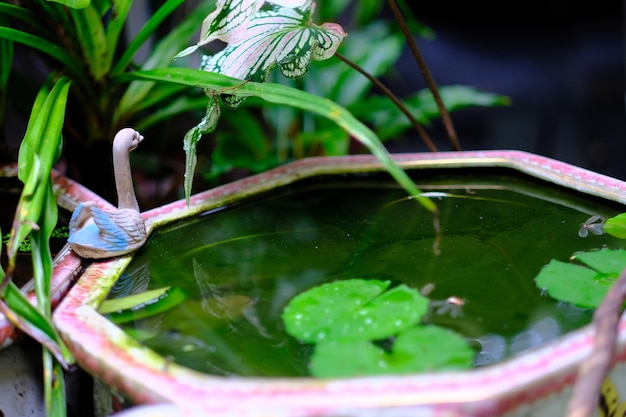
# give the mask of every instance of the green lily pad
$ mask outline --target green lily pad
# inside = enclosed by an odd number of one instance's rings
[[[381,340],[392,336],[408,328],[416,325],[426,313],[428,308],[428,299],[423,296],[416,290],[410,288],[405,285],[400,285],[378,296],[362,307],[346,313],[335,318],[328,330],[328,337],[333,340]]]
[[[314,343],[325,338],[329,329],[338,318],[345,314],[349,314],[355,310],[360,308],[380,294],[390,285],[389,281],[354,279],[351,280],[340,281],[315,287],[293,298],[285,308],[283,312],[283,320],[287,333],[303,342]]]
[[[321,285],[295,297],[284,310],[283,317],[287,333],[305,342],[314,343],[326,340],[379,340],[392,336],[405,329],[418,323],[428,309],[428,300],[417,291],[402,285],[381,294],[390,284],[386,281],[354,279]]]
[[[316,377],[323,378],[351,377],[368,375],[378,375],[391,372],[386,368],[385,351],[372,343],[367,341],[344,341],[342,342],[332,341],[317,345],[314,351],[309,364],[309,368],[312,375]]]
[[[619,274],[626,266],[626,251],[603,249],[599,251],[579,253],[573,258],[585,265],[569,263],[553,260],[542,269],[535,279],[538,287],[544,290],[553,298],[573,304],[580,307],[594,308],[599,306],[611,286],[615,281]]]
[[[310,366],[311,373],[317,377],[352,377],[366,375],[397,374],[458,369],[467,369],[472,366],[475,353],[462,337],[448,330],[435,326],[421,326],[408,329],[398,335],[391,352],[387,352],[373,343],[365,341],[334,341],[318,344],[312,356]]]
[[[407,330],[399,334],[393,346],[393,350],[390,359],[391,368],[397,373],[468,369],[473,366],[475,352],[463,337],[447,329],[436,326],[419,326]]]

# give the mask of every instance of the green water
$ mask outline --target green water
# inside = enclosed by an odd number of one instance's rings
[[[467,172],[442,177],[435,173],[419,172],[418,182],[424,191],[452,193],[457,197],[437,198],[443,235],[435,255],[432,216],[405,195],[391,180],[365,177],[339,178],[305,182],[277,193],[163,228],[153,235],[125,271],[110,297],[171,285],[181,288],[188,296],[185,302],[167,312],[121,326],[151,348],[175,362],[203,372],[222,375],[290,376],[307,374],[306,364],[311,349],[285,334],[280,317],[283,308],[294,295],[324,282],[358,277],[384,279],[418,288],[434,284],[430,299],[443,301],[452,296],[465,300],[461,310],[432,309],[427,322],[450,327],[468,338],[477,350],[477,365],[489,364],[547,342],[590,321],[592,312],[554,301],[537,289],[532,278],[552,258],[567,260],[573,252],[603,247],[626,247],[626,243],[606,236],[578,237],[579,226],[592,214],[611,216],[623,209],[618,206],[548,186],[496,172],[489,171],[468,181]]]

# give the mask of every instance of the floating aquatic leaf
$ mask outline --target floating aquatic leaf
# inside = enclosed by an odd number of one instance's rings
[[[443,328],[435,326],[421,326],[408,329],[400,333],[397,338],[390,353],[368,341],[334,341],[318,344],[312,356],[310,366],[311,373],[317,377],[350,377],[366,375],[394,374],[461,369],[469,369],[473,363],[475,352],[461,336]]]
[[[602,249],[602,250],[591,252],[585,252],[576,254],[574,258],[589,267],[603,274],[616,279],[624,268],[626,267],[626,250],[620,250]]]
[[[611,285],[614,283],[619,274],[626,266],[626,250],[617,250],[603,249],[598,251],[575,254],[574,258],[585,265],[569,263],[553,260],[542,269],[535,279],[538,287],[544,290],[553,298],[573,304],[577,306],[595,308],[601,303]]]
[[[388,281],[354,279],[320,285],[295,297],[284,310],[283,319],[287,332],[302,341],[316,344],[309,364],[311,373],[318,377],[341,377],[427,371],[431,370],[469,368],[472,364],[474,352],[461,336],[445,329],[434,326],[418,326],[419,322],[427,312],[429,301],[416,290],[403,285],[385,291],[389,285]],[[374,343],[381,342],[388,343],[393,341],[392,337],[396,338],[391,351],[387,351]]]
[[[470,368],[473,364],[475,352],[462,336],[442,327],[434,326],[419,326],[407,330],[399,334],[393,346],[392,354],[389,360],[391,369],[395,372],[417,372],[462,369]]]
[[[310,362],[309,367],[311,374],[316,377],[325,378],[350,377],[368,375],[376,375],[389,373],[385,359],[385,351],[373,344],[367,341],[358,341],[340,342],[333,341],[317,345]]]
[[[615,237],[622,239],[626,239],[626,213],[622,213],[606,220],[604,224],[604,231],[609,234]]]
[[[312,343],[325,339],[331,326],[336,325],[337,318],[343,315],[349,315],[354,311],[362,307],[380,294],[390,285],[389,281],[353,279],[325,284],[311,289],[293,298],[285,308],[283,314],[283,319],[287,332],[294,337],[305,342]]]
[[[392,336],[407,328],[415,326],[426,313],[428,308],[428,299],[421,295],[417,290],[411,289],[405,285],[401,285],[390,290],[375,298],[365,305],[350,312],[336,317],[329,328],[327,337],[333,340],[381,340]]]

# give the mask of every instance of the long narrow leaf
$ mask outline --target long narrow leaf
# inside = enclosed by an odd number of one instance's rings
[[[19,20],[25,23],[34,28],[39,28],[41,25],[41,19],[32,11],[22,7],[16,5],[5,3],[0,3],[0,15],[10,16]]]
[[[173,57],[188,43],[190,38],[195,34],[203,19],[206,14],[211,2],[202,1],[187,18],[158,43],[141,69],[145,70],[168,66],[172,63]],[[146,107],[144,100],[154,87],[156,83],[142,82],[131,82],[119,103],[115,116],[116,120],[120,120],[127,114],[136,112],[141,109]],[[117,74],[122,72],[123,68],[122,64],[118,63],[111,74]],[[124,61],[124,58],[120,58],[120,62]]]
[[[38,50],[58,61],[65,67],[67,71],[77,78],[83,84],[88,85],[87,79],[81,66],[79,61],[60,46],[40,37],[16,29],[5,27],[0,27],[0,38],[8,39],[20,43]]]
[[[4,302],[0,301],[0,311],[16,326],[48,349],[65,368],[68,368],[74,361],[72,354],[62,342],[60,337],[53,326],[50,320],[44,316],[33,306],[13,283],[8,283],[2,293],[2,298]],[[6,309],[7,305],[10,309]]]
[[[115,18],[109,20],[105,30],[108,47],[106,53],[106,69],[110,72],[113,65],[113,59],[117,51],[116,49],[119,44],[119,40],[124,28],[133,0],[116,0],[112,2],[112,10],[108,13],[115,13]]]
[[[38,224],[39,228],[31,231],[31,253],[34,270],[35,288],[38,302],[37,305],[40,311],[47,316],[51,315],[50,294],[51,279],[53,271],[52,257],[49,242],[57,222],[58,218],[58,209],[51,182],[48,182],[44,199],[44,204]]]
[[[111,72],[113,74],[117,74],[123,72],[128,66],[136,53],[146,41],[169,15],[185,1],[183,0],[167,0],[152,16],[132,41],[126,49]]]
[[[93,77],[97,81],[102,79],[109,71],[108,51],[109,47],[102,19],[93,4],[87,7],[79,10],[73,9],[71,13],[77,33],[77,37],[81,43],[83,55]]]
[[[18,158],[18,177],[25,183],[17,208],[10,239],[7,248],[9,260],[9,265],[13,266],[19,245],[36,225],[40,218],[50,179],[50,172],[60,153],[61,130],[64,118],[66,102],[70,84],[69,79],[64,77],[60,79],[42,103],[41,93],[36,100]]]
[[[65,392],[65,386],[63,369],[60,363],[54,360],[54,358],[46,348],[42,349],[44,373],[44,395],[46,406],[46,415],[50,417],[65,417],[67,414],[67,408]]]
[[[77,9],[81,9],[85,8],[89,6],[91,2],[91,0],[47,0],[49,1],[53,1],[64,5],[70,7],[68,8]]]
[[[242,96],[256,96],[270,102],[291,106],[315,113],[334,121],[367,147],[380,161],[401,186],[411,195],[416,196],[422,206],[434,213],[437,209],[435,204],[428,198],[420,197],[421,191],[405,172],[393,160],[382,143],[370,129],[359,121],[346,109],[327,99],[299,90],[281,85],[268,83],[264,84],[249,82],[243,82],[237,79],[203,71],[183,68],[167,68],[147,71],[140,71],[118,77],[118,81],[140,79],[151,81],[170,82],[199,87],[220,93],[235,94]]]

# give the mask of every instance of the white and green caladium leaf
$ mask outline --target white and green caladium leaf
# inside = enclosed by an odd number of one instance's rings
[[[201,69],[210,72],[218,73],[240,79],[261,82],[266,81],[269,72],[278,64],[283,75],[289,78],[299,78],[305,74],[312,60],[324,60],[333,56],[342,40],[346,35],[341,26],[335,23],[313,24],[311,20],[312,7],[305,9],[278,7],[272,10],[259,10],[250,21],[246,34],[246,39],[239,43],[230,45],[215,55],[202,57]],[[222,101],[231,109],[236,108],[246,97],[223,94]],[[207,113],[205,119],[217,122],[218,118]],[[210,95],[215,95],[214,91],[206,91]]]
[[[305,74],[311,61],[328,59],[334,54],[342,40],[346,35],[341,26],[333,23],[326,23],[320,26],[311,23],[311,10],[292,9],[282,7],[269,11],[260,11],[253,17],[248,28],[247,37],[243,42],[230,45],[215,55],[203,57],[201,69],[226,75],[239,79],[265,83],[269,71],[278,65],[283,75],[289,78],[299,78]],[[223,101],[228,108],[235,109],[246,97],[229,95],[222,95]]]
[[[289,78],[297,78],[305,75],[311,60],[326,60],[335,53],[340,43],[346,35],[341,26],[333,23],[325,23],[319,27],[311,22],[311,10],[285,8],[281,7],[273,10],[259,11],[250,22],[245,40],[236,44],[231,44],[215,55],[203,57],[201,69],[226,75],[243,80],[262,82],[266,80],[268,72],[277,64],[284,75]]]
[[[199,42],[179,53],[176,57],[180,57],[188,55],[195,51],[200,47],[218,39],[226,43],[238,43],[245,39],[249,23],[256,12],[260,10],[266,0],[218,0],[216,3],[216,9],[206,17],[203,22]],[[309,9],[311,5],[311,0],[268,0],[268,2],[284,7]]]

